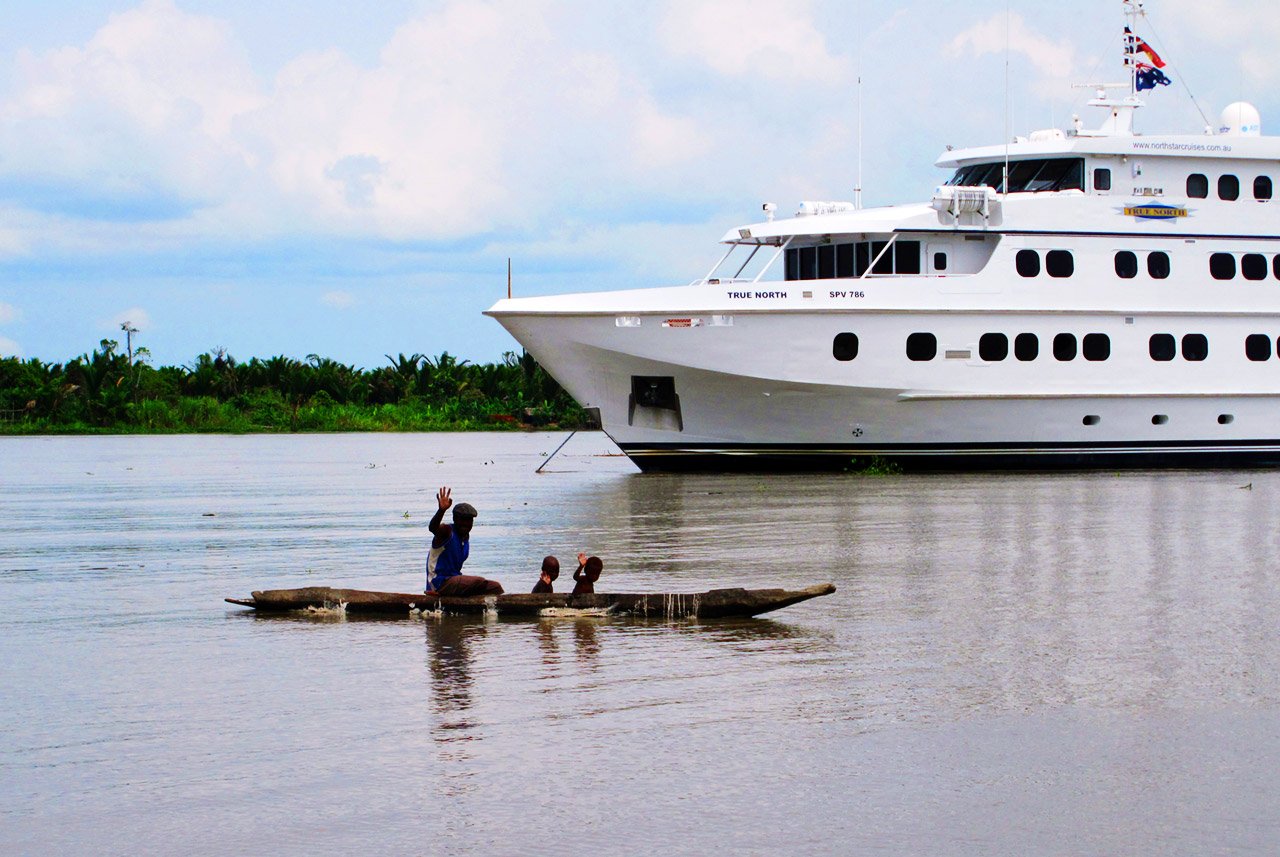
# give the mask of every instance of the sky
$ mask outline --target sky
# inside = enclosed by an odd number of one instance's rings
[[[197,354],[222,347],[237,358],[316,354],[371,369],[397,353],[450,354],[479,363],[520,348],[483,310],[505,295],[509,257],[516,296],[683,284],[704,274],[721,254],[716,243],[729,228],[757,220],[766,200],[788,215],[801,199],[852,200],[861,156],[865,205],[922,201],[947,174],[931,165],[947,146],[987,145],[1040,128],[1068,127],[1073,111],[1098,124],[1076,83],[1120,80],[1121,0],[874,2],[870,0],[460,0],[389,0],[360,4],[342,0],[8,0],[0,10],[0,353],[64,363],[131,324],[156,364],[189,364]],[[1253,0],[1146,0],[1149,19],[1136,30],[1163,55],[1174,84],[1147,95],[1138,130],[1198,133],[1231,101],[1248,100],[1261,110],[1264,134],[1280,109],[1280,11]]]

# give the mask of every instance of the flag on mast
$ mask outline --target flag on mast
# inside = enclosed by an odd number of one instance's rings
[[[1159,86],[1169,86],[1173,81],[1160,70],[1167,65],[1147,42],[1133,33],[1130,28],[1125,26],[1126,66],[1132,66],[1134,70],[1134,87],[1136,91],[1153,90]],[[1137,53],[1145,54],[1148,62],[1138,61]]]

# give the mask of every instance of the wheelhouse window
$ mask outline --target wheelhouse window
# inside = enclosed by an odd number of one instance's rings
[[[1155,279],[1165,279],[1170,275],[1171,269],[1170,258],[1167,253],[1161,251],[1157,251],[1148,254],[1147,259],[1147,268],[1149,276]]]
[[[1108,335],[1101,333],[1092,333],[1084,335],[1082,353],[1086,361],[1106,361],[1110,355],[1110,341]]]
[[[1234,201],[1239,198],[1240,190],[1240,186],[1238,178],[1235,175],[1225,174],[1219,177],[1217,189],[1219,198],[1226,201]]]
[[[1193,198],[1207,198],[1208,194],[1208,180],[1206,176],[1197,172],[1188,176],[1186,186],[1187,196]]]
[[[1062,250],[1051,250],[1046,254],[1045,265],[1046,271],[1050,277],[1059,278],[1064,278],[1072,276],[1074,272],[1074,262],[1072,254],[1068,251]]]
[[[1269,265],[1265,256],[1254,253],[1248,253],[1241,258],[1240,265],[1241,274],[1247,280],[1259,281],[1267,278]]]
[[[937,339],[932,333],[922,332],[917,332],[909,335],[906,342],[906,353],[909,360],[921,362],[934,360],[937,353]]]
[[[1002,333],[985,333],[979,339],[979,358],[986,362],[999,362],[1005,360],[1008,355],[1009,345],[1007,336]]]
[[[1159,333],[1151,336],[1149,342],[1149,352],[1152,360],[1163,362],[1172,361],[1176,355],[1176,341],[1172,334]]]
[[[1272,355],[1272,345],[1270,337],[1265,334],[1252,334],[1246,337],[1245,344],[1246,357],[1251,361],[1260,362],[1270,360]]]
[[[1066,333],[1058,333],[1053,340],[1053,353],[1056,360],[1064,362],[1074,360],[1078,352],[1077,339],[1074,334]]]
[[[1206,359],[1208,354],[1208,346],[1207,337],[1202,334],[1185,334],[1182,339],[1182,350],[1184,359],[1188,361],[1202,361]]]
[[[835,359],[844,362],[851,361],[857,357],[859,349],[859,340],[856,334],[849,332],[841,332],[836,335],[833,340],[832,352]]]
[[[1130,251],[1120,251],[1115,254],[1114,261],[1116,275],[1123,279],[1131,279],[1137,276],[1138,268],[1138,263],[1136,254]]]
[[[1010,161],[1008,165],[1009,173],[1008,193],[1078,190],[1084,190],[1084,160],[1079,158],[1058,158],[1054,159],[1027,159]],[[987,186],[1004,193],[1004,161],[960,167],[946,184],[954,186]]]
[[[1271,178],[1267,176],[1258,176],[1254,179],[1253,188],[1253,192],[1256,200],[1265,201],[1272,199],[1273,191],[1273,184]]]
[[[888,241],[868,242],[829,244],[811,247],[789,248],[786,252],[785,275],[787,280],[853,278],[862,276],[875,258],[880,255],[872,274],[921,274],[921,241],[897,241],[890,247]]]
[[[1212,277],[1218,280],[1228,280],[1233,279],[1236,275],[1236,264],[1235,257],[1229,253],[1213,253],[1210,258],[1210,271]]]
[[[1039,253],[1034,250],[1023,249],[1016,254],[1015,261],[1016,270],[1020,276],[1029,278],[1038,276],[1041,269]]]
[[[1015,336],[1014,347],[1014,351],[1016,359],[1023,362],[1034,361],[1038,356],[1039,348],[1037,335],[1030,333],[1022,333]]]

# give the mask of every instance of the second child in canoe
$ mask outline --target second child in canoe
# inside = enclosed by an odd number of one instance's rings
[[[596,556],[587,557],[584,553],[579,553],[578,558],[579,566],[572,576],[576,583],[572,594],[594,594],[594,583],[599,579],[603,566],[602,560]]]

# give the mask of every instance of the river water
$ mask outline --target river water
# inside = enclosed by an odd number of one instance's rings
[[[162,853],[707,854],[935,854],[1274,853],[1280,830],[1274,771],[1280,768],[1280,471],[909,476],[805,475],[641,475],[599,434],[578,434],[548,463],[563,434],[438,434],[42,438],[0,438],[0,836],[0,853]],[[558,554],[569,571],[579,549],[604,558],[601,592],[837,583],[837,593],[756,620],[719,622],[266,619],[222,601],[258,589],[322,584],[418,591],[437,486],[479,507],[468,570],[527,592],[544,553]]]

